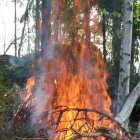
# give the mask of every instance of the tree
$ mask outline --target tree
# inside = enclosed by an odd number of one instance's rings
[[[120,58],[120,53],[121,37],[121,33],[120,35],[121,27],[121,16],[120,18],[121,12],[121,1],[119,0],[113,0],[113,29],[112,27],[113,35],[112,43],[113,57],[114,67],[115,83],[116,87],[115,88],[112,94],[113,94],[114,97],[113,104],[114,109],[113,110],[115,114],[117,113],[115,109],[117,105],[117,96],[118,92],[117,88],[118,89],[119,78],[119,74]]]
[[[44,57],[46,50],[47,52],[47,48],[49,47],[49,41],[51,33],[51,29],[50,31],[51,27],[50,25],[51,11],[51,0],[42,0],[42,29],[41,44],[41,53]]]
[[[39,36],[40,32],[39,34],[39,23],[40,25],[39,20],[40,16],[39,9],[39,0],[36,0],[36,9],[35,7],[36,14],[35,18],[36,26],[36,31],[35,44],[35,53],[36,55],[39,48],[39,45],[40,41]]]
[[[124,0],[124,6],[123,23],[123,31],[121,44],[120,51],[120,65],[119,78],[118,95],[117,108],[117,112],[118,114],[121,110],[128,95],[129,95],[130,81],[130,70],[131,56],[131,52],[132,36],[132,32],[133,14],[133,0]]]
[[[21,35],[21,38],[18,51],[18,57],[22,56],[21,55],[21,49],[23,44],[24,34],[26,25],[26,21],[24,21],[24,24]]]
[[[15,58],[17,55],[17,40],[16,42],[17,38],[17,33],[16,35],[17,30],[17,26],[16,17],[17,19],[16,14],[17,16],[16,11],[17,11],[16,8],[16,0],[15,1]]]

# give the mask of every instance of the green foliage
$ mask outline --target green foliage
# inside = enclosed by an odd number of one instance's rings
[[[7,65],[3,66],[0,70],[0,85],[5,86],[3,87],[11,88],[14,83],[16,83],[21,86],[24,86],[26,80],[29,76],[31,67],[34,62],[32,58],[29,56],[25,56],[21,58],[16,60],[16,62],[12,65]]]
[[[137,84],[140,80],[140,75],[137,73],[136,68],[135,66],[131,66],[130,75],[130,91],[134,90],[133,89]]]
[[[9,77],[9,75],[7,78],[7,76],[9,72],[8,66],[6,65],[0,68],[0,85],[5,86],[3,87],[11,88],[13,84],[14,82],[15,84],[15,80],[14,79]]]
[[[101,9],[105,9],[108,13],[112,13],[113,11],[113,0],[100,0],[99,3]]]
[[[15,105],[16,99],[16,94],[19,92],[20,88],[20,87],[15,84],[14,84],[11,89],[9,89],[0,85],[0,132],[1,136],[0,134],[0,139],[9,139],[6,137],[11,137],[12,133],[12,122],[14,114]]]
[[[140,102],[136,104],[135,108],[137,111],[140,110]]]
[[[29,138],[34,136],[34,132],[32,130],[28,129],[24,128],[26,129],[19,130],[21,131],[17,134],[19,137]]]
[[[134,0],[133,13],[133,36],[139,36],[140,38],[140,25],[139,27],[140,23],[140,2],[139,4],[138,0]]]

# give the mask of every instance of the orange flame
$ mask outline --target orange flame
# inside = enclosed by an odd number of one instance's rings
[[[76,108],[84,108],[95,109],[99,111],[107,114],[110,116],[112,115],[110,109],[111,104],[111,100],[107,92],[107,88],[106,79],[108,75],[106,69],[106,65],[101,57],[100,51],[94,46],[92,46],[93,53],[84,45],[78,44],[73,45],[75,46],[62,46],[59,52],[60,52],[56,57],[47,62],[44,67],[49,74],[47,74],[45,80],[44,87],[46,91],[46,95],[48,93],[48,89],[50,89],[50,85],[54,87],[49,91],[49,100],[47,106],[49,106],[49,110],[53,110],[58,107],[63,106],[61,107]],[[77,112],[73,110],[69,110],[68,112],[63,114],[59,123],[55,131],[59,131],[67,129],[67,132],[60,132],[59,139],[70,139],[74,132],[70,129],[73,123],[76,116]],[[100,119],[100,115],[96,113],[88,113],[88,118],[96,122],[90,121],[90,123],[92,130],[96,130],[99,127],[113,127],[113,124],[110,124],[110,121],[104,118],[101,122],[95,121]],[[80,113],[78,117],[80,120],[73,124],[73,128],[77,130],[85,123],[85,119],[81,119],[84,113]],[[88,131],[90,132],[92,131],[86,128],[81,128],[80,132]],[[58,118],[57,112],[53,117]],[[57,135],[55,139],[58,139]],[[47,119],[46,121],[48,121],[48,117]]]
[[[26,87],[27,93],[25,97],[25,101],[26,100],[30,97],[32,96],[32,91],[31,91],[33,86],[35,85],[35,77],[33,75],[32,77],[28,79]]]

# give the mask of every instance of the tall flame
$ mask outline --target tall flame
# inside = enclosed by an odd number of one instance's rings
[[[84,45],[80,44],[76,44],[73,46],[69,46],[65,45],[60,48],[59,53],[45,64],[44,69],[46,69],[47,73],[45,77],[44,88],[47,94],[49,94],[49,99],[46,107],[49,110],[54,110],[58,107],[62,107],[73,108],[83,108],[94,109],[107,114],[110,116],[112,115],[110,109],[111,104],[111,100],[107,92],[107,88],[106,79],[108,75],[106,69],[106,65],[101,57],[100,51],[92,44],[92,51],[88,50]],[[67,134],[65,131],[58,135],[60,140],[65,138],[69,139],[72,135],[72,130],[70,129],[73,123],[74,123],[73,128],[78,130],[85,123],[85,119],[79,119],[84,117],[83,112],[78,115],[79,120],[75,124],[74,121],[78,111],[70,110],[68,112],[63,114],[57,128],[52,128],[56,131],[62,131],[65,129],[67,130]],[[91,121],[90,124],[92,129],[95,130],[99,127],[112,127],[113,124],[109,124],[109,121],[105,119],[97,123],[96,120],[99,120],[101,116],[96,113],[88,113],[88,118],[96,121]],[[53,116],[54,121],[58,120],[58,115],[56,112]],[[87,128],[83,128],[85,129],[79,130],[82,132],[86,131]],[[51,121],[47,118],[46,122],[48,123]],[[57,134],[56,139],[59,138]]]

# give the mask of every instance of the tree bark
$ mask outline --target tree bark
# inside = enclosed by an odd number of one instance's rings
[[[133,14],[133,0],[124,0],[124,7],[123,24],[123,32],[121,44],[120,53],[120,61],[119,78],[118,94],[117,107],[117,115],[120,112],[123,106],[125,101],[126,101],[126,98],[129,94],[129,90],[130,84],[129,86],[130,78],[130,72],[131,54],[131,50],[132,36],[132,32]]]
[[[127,121],[129,118],[136,102],[140,96],[140,80],[139,82],[130,94],[123,107],[121,111],[115,118],[115,120],[116,120],[122,124],[126,122],[124,121]]]
[[[114,83],[115,87],[112,93],[112,109],[114,114],[117,114],[117,109],[116,111],[117,106],[117,102],[118,88],[119,78],[119,74],[120,58],[120,53],[121,39],[121,35],[117,33],[117,31],[121,31],[121,19],[122,18],[118,17],[118,14],[122,13],[121,12],[121,1],[119,0],[113,0],[113,12],[116,13],[117,13],[117,15],[115,14],[114,13],[113,20],[113,27],[112,29],[113,33],[112,48],[113,57],[114,67],[114,74],[115,78],[113,79],[115,79]]]
[[[47,49],[50,45],[49,46],[49,41],[51,33],[50,27],[51,28],[50,24],[51,10],[51,0],[42,0],[42,29],[41,44],[41,54],[44,56],[47,50]]]

